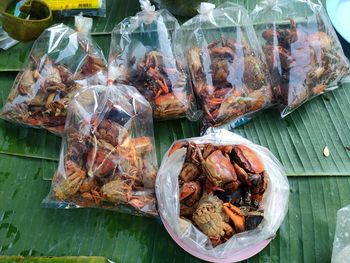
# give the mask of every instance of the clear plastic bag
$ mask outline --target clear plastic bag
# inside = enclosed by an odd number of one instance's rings
[[[199,15],[183,24],[176,40],[176,46],[182,46],[185,50],[189,68],[191,72],[194,88],[204,112],[204,128],[210,126],[219,127],[224,125],[234,127],[246,122],[254,113],[270,106],[273,98],[268,70],[262,51],[247,13],[244,8],[238,5],[227,3],[215,8],[214,4],[202,3]]]
[[[58,169],[53,179],[50,193],[44,201],[44,206],[58,208],[87,207],[97,207],[113,209],[119,211],[145,215],[156,215],[154,187],[157,170],[157,164],[154,143],[152,111],[149,104],[134,87],[122,85],[115,86],[92,86],[84,88],[75,94],[70,103],[69,108]]]
[[[156,192],[158,204],[158,211],[163,221],[172,229],[177,239],[182,241],[186,250],[198,254],[206,256],[206,260],[220,259],[229,262],[228,258],[242,250],[251,248],[263,241],[272,239],[280,226],[288,210],[289,184],[283,167],[268,149],[254,144],[246,139],[226,130],[210,128],[204,136],[176,141],[164,157],[156,181]],[[233,230],[227,227],[228,222],[235,232],[240,232],[232,236],[228,235]],[[233,220],[226,208],[235,213],[237,218]],[[210,238],[202,232],[210,230]],[[245,219],[245,225],[240,216],[249,215]],[[227,204],[222,202],[229,202],[236,207]],[[202,217],[203,222],[197,218]],[[246,171],[245,175],[242,169]],[[232,172],[233,168],[236,173]]]
[[[335,235],[334,243],[333,244],[332,263],[345,263],[349,262],[350,256],[350,205],[344,207],[337,212],[337,219]]]
[[[174,47],[172,41],[174,32],[179,29],[179,25],[175,17],[165,10],[154,11],[155,9],[148,0],[140,0],[142,11],[136,14],[136,16],[126,18],[113,29],[109,61],[109,80],[115,83],[120,83],[129,84],[136,87],[145,98],[149,101],[153,108],[154,118],[159,120],[174,119],[182,117],[186,117],[192,120],[198,119],[195,105],[195,101],[188,76],[183,61],[178,60],[174,53]]]
[[[83,14],[84,16],[105,17],[107,12],[106,4],[106,0],[77,0],[73,1],[67,0],[43,0],[48,4],[50,8],[54,13],[56,15],[64,17],[74,16],[78,14]]]
[[[268,63],[273,83],[276,98],[279,103],[282,117],[287,115],[304,103],[316,96],[328,90],[336,89],[338,83],[349,71],[349,63],[343,52],[337,36],[321,3],[308,0],[264,0],[258,4],[251,14],[252,20],[254,18],[255,28]]]
[[[18,43],[18,41],[12,38],[5,32],[0,23],[0,49],[5,50],[7,50],[12,47]]]
[[[83,85],[106,84],[107,64],[102,51],[89,35],[92,25],[92,19],[78,16],[75,18],[76,26],[76,31],[62,24],[55,25],[45,30],[40,37],[36,40],[30,53],[28,61],[23,72],[19,73],[15,81],[6,103],[4,106],[0,117],[7,120],[36,128],[43,128],[60,135],[63,131],[67,112],[67,107],[70,99],[75,92]]]

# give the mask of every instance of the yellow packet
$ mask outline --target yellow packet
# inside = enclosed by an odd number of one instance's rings
[[[50,7],[52,11],[64,10],[81,9],[96,9],[100,8],[100,1],[98,0],[77,0],[73,1],[61,0],[44,0],[49,6]]]
[[[79,13],[79,12],[83,12],[84,15],[97,16],[105,16],[106,14],[106,1],[104,0],[73,0],[75,1],[69,0],[42,0],[47,3],[52,11],[55,11],[64,16],[73,16]]]

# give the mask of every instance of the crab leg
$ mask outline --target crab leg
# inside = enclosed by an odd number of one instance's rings
[[[241,213],[239,208],[235,206],[230,203],[224,203],[223,205],[223,209],[224,211],[229,217],[233,222],[237,233],[246,231],[245,230],[245,218]]]

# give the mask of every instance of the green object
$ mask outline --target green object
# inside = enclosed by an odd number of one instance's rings
[[[201,2],[214,3],[212,4],[219,5],[225,2],[235,2],[233,3],[242,2],[244,5],[244,1],[222,0],[206,0],[208,1],[194,0],[189,1],[187,0],[156,0],[153,2],[159,3],[161,7],[161,8],[165,8],[169,10],[172,14],[185,17],[190,17],[194,16],[198,14],[198,10],[200,6]]]
[[[25,8],[24,6],[27,6],[31,4],[32,3],[26,0],[19,0],[21,1],[16,1],[12,2],[6,10],[6,13],[10,14],[16,17],[23,18],[21,19],[26,19],[29,15],[29,14],[26,9],[23,9],[22,6]]]
[[[61,143],[61,139],[58,137],[43,130],[33,129],[29,129],[15,125],[11,123],[0,120],[0,153],[4,153],[12,155],[42,159],[49,160],[57,160],[59,154]],[[0,109],[4,105],[17,73],[17,72],[13,73],[0,73]]]
[[[95,256],[88,257],[84,256],[76,257],[69,256],[65,257],[33,257],[13,256],[0,256],[0,263],[107,263],[109,262],[106,258],[102,257],[93,257]]]
[[[15,126],[0,120],[0,255],[63,256],[78,256],[99,255],[104,256],[116,262],[201,262],[185,252],[175,244],[162,225],[155,219],[143,218],[96,209],[60,210],[43,209],[40,205],[50,188],[50,182],[45,182],[42,178],[50,179],[57,167],[57,160],[60,148],[60,138],[43,131]],[[330,262],[333,242],[337,210],[350,203],[350,151],[345,148],[350,146],[350,113],[348,106],[350,101],[349,84],[344,84],[342,88],[307,103],[285,120],[280,120],[277,113],[266,111],[251,122],[235,131],[256,143],[268,146],[284,164],[290,177],[291,190],[288,215],[276,237],[267,248],[258,255],[249,260],[249,263],[282,262]],[[95,19],[93,31],[96,39],[108,55],[109,33],[115,24],[126,16],[134,15],[139,6],[138,0],[107,0],[108,17]],[[4,103],[17,72],[6,72],[20,70],[30,50],[32,43],[21,43],[6,52],[0,52],[0,71],[6,71],[0,73],[0,103]],[[181,120],[175,121],[155,123],[155,129],[158,157],[166,151],[174,139],[198,135],[198,124]],[[325,158],[322,151],[326,145],[330,150],[330,157]],[[63,22],[73,25],[73,18],[54,21]],[[245,1],[248,7],[254,7],[256,1]],[[344,44],[345,52],[349,55],[350,45]]]
[[[0,256],[0,262],[3,263],[19,263],[23,262],[24,257],[18,256]]]
[[[0,200],[7,200],[0,202],[0,255],[44,256],[91,255],[102,255],[116,262],[200,262],[189,255],[176,245],[158,220],[154,219],[138,217],[104,210],[94,209],[61,210],[45,209],[40,207],[41,200],[47,195],[50,187],[50,182],[43,181],[38,173],[42,167],[41,161],[36,159],[10,156],[0,154]],[[267,248],[248,262],[330,262],[337,210],[350,202],[349,190],[350,186],[350,177],[318,177],[314,178],[290,178],[291,189],[288,215],[276,237]]]
[[[200,6],[201,2],[205,2],[214,4],[217,6],[226,2],[231,2],[240,4],[246,8],[247,10],[252,9],[255,5],[255,1],[235,0],[208,0],[204,1],[200,0],[189,0],[191,1],[185,0],[153,0],[153,2],[160,4],[161,8],[165,8],[175,15],[181,16],[184,17],[190,17],[194,16],[198,14],[198,10]],[[187,20],[180,19],[184,22]]]
[[[20,41],[27,41],[35,39],[48,27],[52,24],[52,13],[47,4],[41,1],[37,0],[32,0],[24,2],[22,1],[19,2],[23,4],[20,7],[17,5],[18,1],[5,0],[1,2],[0,6],[0,10],[2,17],[2,22],[4,30],[13,38]]]

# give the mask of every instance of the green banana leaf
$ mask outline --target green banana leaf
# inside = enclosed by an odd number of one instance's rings
[[[96,209],[56,210],[40,208],[41,201],[49,192],[50,182],[41,179],[51,179],[56,169],[60,149],[61,139],[45,131],[22,127],[0,120],[0,255],[35,256],[102,256],[117,262],[201,262],[182,250],[170,237],[158,219],[144,218]],[[336,211],[350,202],[350,137],[348,133],[350,129],[350,113],[347,108],[350,102],[349,84],[345,84],[339,89],[321,96],[306,104],[282,121],[276,112],[269,109],[249,123],[235,130],[239,134],[255,142],[268,147],[283,163],[290,178],[291,191],[288,214],[276,237],[267,248],[246,262],[330,262],[336,219]],[[94,19],[93,37],[108,56],[110,33],[114,26],[126,16],[132,15],[139,10],[138,0],[107,0],[108,10],[108,17]],[[15,77],[26,61],[32,42],[19,44],[6,52],[0,50],[0,108],[4,104]],[[183,120],[154,123],[155,130],[157,153],[159,161],[174,140],[199,135],[199,124]],[[251,10],[257,1],[236,0]],[[57,20],[73,26],[73,18]],[[328,158],[323,155],[323,151],[326,146],[331,150]],[[344,42],[345,52],[350,58],[350,46]]]
[[[107,259],[103,257],[83,257],[85,256],[77,257],[34,257],[12,256],[0,256],[0,262],[3,263],[107,263],[111,262]]]
[[[34,129],[30,129],[1,120],[0,121],[0,153],[4,153],[12,155],[23,156],[51,160],[57,160],[61,143],[61,139],[58,137],[43,130]],[[14,80],[16,76],[17,72],[0,73],[0,105],[1,109],[6,100]]]
[[[0,154],[0,223],[0,255],[45,256],[103,256],[117,262],[199,262],[176,245],[161,224],[158,219],[145,218],[96,209],[55,210],[40,208],[41,200],[47,195],[51,182],[43,181],[39,175],[42,165],[41,160]],[[350,177],[316,177],[314,178],[290,178],[291,189],[290,194],[289,212],[276,237],[267,248],[248,262],[326,262],[330,261],[336,218],[336,211],[343,206],[350,202],[349,190],[350,186]]]

